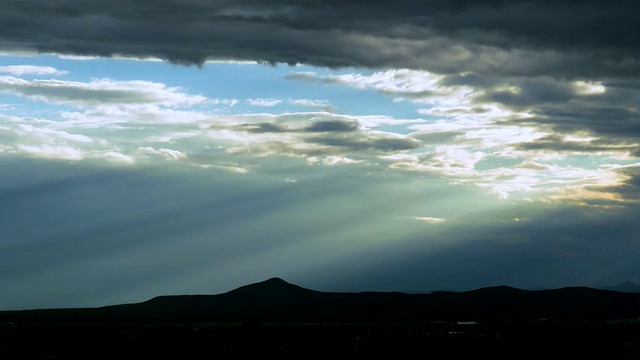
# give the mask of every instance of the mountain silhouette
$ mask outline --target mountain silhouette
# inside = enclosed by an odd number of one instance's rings
[[[294,296],[306,293],[317,293],[316,291],[303,288],[297,285],[292,284],[278,277],[274,277],[264,281],[248,285],[243,286],[229,292],[231,294],[275,295],[280,296]]]
[[[196,307],[203,308],[219,306],[234,307],[239,307],[269,305],[273,306],[284,303],[298,302],[301,300],[309,300],[309,296],[319,295],[322,293],[312,290],[306,289],[296,285],[287,282],[279,278],[272,278],[265,281],[243,286],[220,295],[194,295],[160,296],[143,303],[131,305],[138,307],[155,307],[159,308],[168,307],[178,307],[189,308]]]
[[[606,287],[603,289],[608,290],[623,292],[640,293],[640,285],[637,284],[631,281],[625,281],[611,287]]]
[[[47,321],[92,322],[162,321],[177,322],[194,321],[248,323],[334,323],[355,322],[378,323],[476,320],[477,321],[551,319],[565,320],[569,319],[598,320],[640,317],[640,294],[580,287],[571,287],[548,290],[523,290],[506,286],[489,287],[465,292],[435,292],[427,294],[411,294],[395,292],[364,292],[356,293],[322,292],[300,287],[279,278],[272,278],[264,281],[248,285],[217,295],[181,295],[159,296],[144,302],[83,309],[50,309],[0,312],[0,321],[29,320]]]
[[[0,358],[57,358],[61,359],[118,358],[125,354],[135,358],[196,358],[200,357],[233,358],[268,356],[299,358],[312,354],[325,357],[409,357],[418,354],[438,358],[490,357],[494,359],[537,359],[541,358],[620,359],[640,358],[640,348],[628,345],[640,343],[640,294],[580,287],[533,291],[504,286],[489,287],[465,292],[440,291],[427,294],[411,294],[396,292],[364,292],[356,293],[322,292],[304,288],[276,277],[216,295],[179,295],[159,296],[143,302],[91,308],[0,311]]]

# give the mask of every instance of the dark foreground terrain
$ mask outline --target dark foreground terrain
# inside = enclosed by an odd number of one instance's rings
[[[208,359],[271,355],[304,358],[320,356],[333,357],[413,357],[447,359],[489,356],[494,359],[639,359],[640,352],[640,294],[580,288],[538,291],[527,291],[504,287],[490,288],[460,293],[405,294],[400,293],[325,293],[301,288],[278,279],[272,279],[243,287],[224,294],[216,295],[158,297],[143,303],[84,309],[59,309],[0,312],[0,359],[29,358],[53,359],[140,358]]]
[[[150,359],[164,358],[189,359],[240,358],[271,355],[304,358],[323,356],[334,358],[349,357],[414,357],[437,359],[451,359],[488,356],[493,359],[640,359],[640,326],[633,324],[542,323],[461,325],[453,324],[398,324],[268,325],[246,324],[241,325],[193,324],[72,324],[32,324],[5,325],[0,331],[0,359],[123,359],[127,358]]]

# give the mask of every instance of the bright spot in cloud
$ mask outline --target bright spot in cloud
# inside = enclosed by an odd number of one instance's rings
[[[437,224],[442,223],[446,221],[446,219],[437,217],[425,217],[415,216],[417,217],[413,217],[413,219],[423,222],[434,224]]]
[[[600,94],[605,92],[606,88],[599,82],[576,81],[572,84],[577,94],[584,95]]]

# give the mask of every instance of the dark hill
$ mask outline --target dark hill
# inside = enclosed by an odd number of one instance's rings
[[[625,292],[640,293],[640,285],[630,281],[625,281],[614,286],[603,288],[606,290],[610,290],[614,291]]]
[[[291,284],[280,278],[272,278],[261,282],[243,286],[229,292],[228,294],[258,296],[270,296],[277,297],[298,296],[310,294],[318,294],[319,292],[303,288],[297,285]]]
[[[163,296],[157,297],[143,303],[123,306],[128,307],[142,308],[151,307],[160,309],[177,308],[207,310],[215,311],[215,308],[229,308],[250,310],[251,308],[263,306],[276,307],[281,307],[282,304],[291,305],[295,303],[310,301],[315,297],[322,296],[322,293],[313,290],[305,289],[299,286],[291,284],[279,278],[273,278],[265,281],[240,287],[236,289],[220,295]]]
[[[274,278],[217,295],[159,296],[145,302],[85,309],[52,309],[0,312],[0,359],[54,358],[63,359],[110,359],[124,357],[161,359],[168,358],[234,358],[276,356],[280,358],[296,358],[314,355],[325,357],[380,357],[401,358],[418,355],[439,358],[541,359],[545,358],[616,359],[640,359],[640,323],[633,321],[603,321],[614,319],[640,319],[640,294],[582,288],[529,291],[503,286],[485,288],[466,292],[436,292],[429,294],[413,294],[386,292],[336,293],[314,291]]]
[[[533,291],[519,289],[503,286],[484,288],[465,292],[436,292],[429,294],[411,294],[388,292],[340,293],[321,292],[303,288],[278,278],[273,278],[262,282],[244,286],[220,295],[198,295],[160,296],[141,303],[82,309],[54,309],[0,312],[0,322],[18,321],[97,322],[182,322],[239,323],[388,323],[477,320],[530,320],[543,318],[553,320],[602,320],[640,317],[640,294],[611,291],[580,287]]]

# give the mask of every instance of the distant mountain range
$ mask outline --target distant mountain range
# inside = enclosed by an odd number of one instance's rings
[[[191,295],[161,296],[139,303],[80,309],[48,309],[0,312],[0,323],[17,322],[58,322],[81,323],[174,322],[247,323],[394,323],[446,321],[511,321],[544,319],[551,320],[588,320],[633,319],[640,318],[640,293],[636,293],[580,287],[571,287],[548,290],[523,290],[505,286],[490,287],[466,292],[450,292],[440,291],[427,294],[411,294],[395,292],[368,292],[354,293],[322,292],[303,288],[278,278],[273,278],[265,281],[241,287],[220,295]],[[614,289],[636,289],[637,285],[630,283],[624,283]]]
[[[609,290],[622,292],[639,293],[640,293],[640,285],[630,281],[626,281],[611,287],[606,287],[602,288],[605,290]]]

